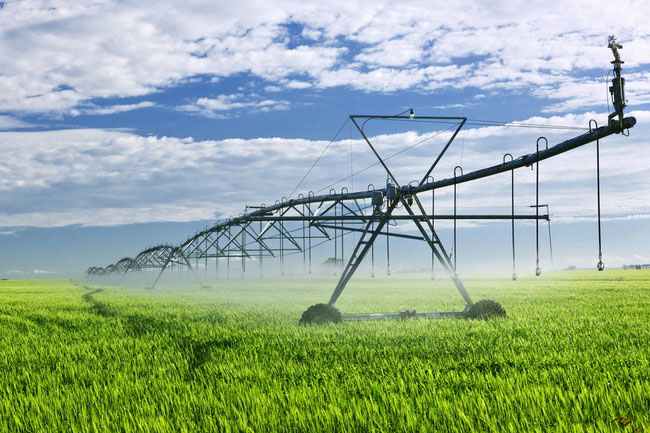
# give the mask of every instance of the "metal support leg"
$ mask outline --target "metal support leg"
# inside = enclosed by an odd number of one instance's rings
[[[434,231],[435,238],[430,238],[429,233],[424,228],[419,220],[413,220],[423,237],[434,253],[453,282],[459,292],[464,299],[466,303],[464,310],[465,312],[471,307],[472,303],[471,299],[459,277],[457,275],[454,267],[449,256],[446,252],[438,236]],[[415,214],[406,200],[402,200],[404,207],[410,215],[414,216]],[[417,196],[414,196],[415,201],[424,217],[426,215],[425,211]],[[425,217],[424,221],[429,225],[429,229],[431,230],[431,223]]]
[[[359,240],[349,259],[347,264],[327,305],[333,306],[348,282],[370,249],[376,238],[388,221],[392,212],[397,204],[395,200],[388,208],[383,216],[379,221],[376,227],[371,232],[372,220],[368,221],[364,231],[361,235]],[[366,241],[366,236],[371,233],[370,238]]]
[[[177,251],[174,251],[169,254],[157,276],[154,282],[151,287],[151,289],[154,289],[162,275],[167,268],[171,264],[173,269],[175,264],[172,260]],[[198,275],[194,270],[186,256],[181,253],[180,256],[188,267],[197,280],[199,287],[204,287]]]
[[[166,269],[169,264],[169,263],[171,260],[171,255],[166,261],[163,266],[158,273],[156,278],[151,287],[151,289],[154,289],[162,275]]]

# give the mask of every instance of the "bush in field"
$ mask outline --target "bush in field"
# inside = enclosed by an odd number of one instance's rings
[[[310,324],[338,323],[342,321],[342,315],[339,310],[334,307],[327,304],[320,303],[310,307],[303,313],[299,322],[301,325]]]
[[[490,300],[482,300],[473,304],[466,313],[466,317],[473,319],[488,319],[496,317],[507,317],[507,314],[504,308],[498,303],[494,301]]]

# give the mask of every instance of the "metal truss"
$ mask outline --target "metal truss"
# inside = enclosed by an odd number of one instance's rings
[[[472,301],[456,271],[455,237],[454,236],[454,261],[435,230],[435,220],[512,220],[513,254],[513,279],[517,279],[514,270],[514,220],[549,220],[549,214],[539,214],[539,181],[537,176],[535,214],[514,214],[514,170],[535,165],[538,171],[540,162],[617,133],[623,133],[637,123],[633,117],[623,118],[623,103],[618,101],[616,116],[611,116],[605,127],[589,127],[589,132],[540,150],[538,139],[535,152],[515,158],[508,154],[501,163],[478,170],[459,174],[455,170],[453,177],[434,180],[431,175],[468,119],[463,117],[383,116],[351,115],[350,119],[385,171],[388,179],[385,188],[351,192],[344,188],[339,192],[331,190],[329,194],[317,195],[311,192],[293,199],[282,198],[271,205],[247,206],[243,214],[225,220],[194,234],[177,246],[165,244],[147,248],[132,259],[128,257],[104,268],[90,267],[87,275],[109,275],[154,269],[159,270],[153,288],[165,270],[172,267],[186,268],[195,271],[202,261],[207,270],[209,260],[213,260],[218,273],[220,261],[241,260],[243,271],[247,260],[256,259],[262,271],[264,259],[279,259],[280,269],[284,271],[284,259],[286,255],[302,254],[305,265],[311,271],[312,249],[326,242],[334,242],[335,258],[340,248],[342,253],[346,234],[359,233],[358,239],[347,259],[339,280],[328,302],[329,307],[334,305],[350,280],[379,237],[417,240],[427,243],[432,255],[452,281],[465,302],[464,313],[473,305]],[[401,185],[363,130],[363,124],[371,119],[430,120],[457,122],[457,127],[420,180]],[[503,215],[458,215],[454,206],[454,215],[441,215],[426,211],[420,199],[421,194],[447,187],[456,187],[460,184],[508,172],[512,172],[512,213]],[[409,221],[415,225],[417,235],[389,231],[390,222]],[[462,314],[462,312],[443,313],[418,313],[426,318]],[[358,315],[349,319],[365,318],[372,319],[375,315]],[[621,87],[620,66],[615,79]],[[538,254],[537,274],[541,273]]]
[[[177,246],[165,244],[147,248],[132,259],[126,258],[104,268],[90,267],[86,273],[91,275],[125,274],[132,271],[159,269],[161,275],[168,267],[185,267],[193,270],[191,263],[214,258],[218,267],[220,259],[260,260],[278,258],[282,267],[284,257],[291,254],[303,254],[306,259],[311,259],[311,249],[325,242],[341,242],[346,233],[359,232],[364,240],[372,228],[371,234],[364,248],[358,243],[330,302],[334,303],[374,241],[378,236],[426,241],[439,262],[449,274],[466,301],[466,309],[471,305],[471,301],[455,271],[455,267],[434,228],[433,221],[441,220],[549,220],[548,214],[527,215],[517,214],[491,215],[439,215],[426,212],[418,195],[423,193],[527,167],[549,158],[622,131],[617,123],[611,123],[545,149],[479,170],[435,181],[427,175],[419,182],[400,186],[387,165],[385,168],[390,180],[385,188],[353,192],[345,191],[323,195],[306,194],[291,200],[284,199],[268,206],[247,207],[246,211],[194,234]],[[390,232],[387,227],[388,221],[412,221],[418,229],[419,235]],[[623,119],[623,129],[629,129],[637,122],[632,117]],[[427,174],[431,172],[442,156],[438,155]],[[354,120],[376,116],[350,116]],[[410,118],[406,116],[391,116],[390,118]],[[415,119],[433,119],[429,117],[415,117]],[[374,149],[369,139],[365,137],[369,146]],[[375,150],[380,162],[386,164]],[[441,153],[446,151],[448,144]]]

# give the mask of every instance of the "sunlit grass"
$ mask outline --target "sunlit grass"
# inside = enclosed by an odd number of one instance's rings
[[[650,425],[650,271],[610,271],[598,272],[564,272],[516,281],[469,279],[466,284],[474,300],[489,298],[503,303],[510,317],[486,322],[453,319],[347,323],[320,327],[296,325],[301,313],[311,304],[326,301],[333,287],[333,278],[295,278],[262,280],[220,280],[204,290],[192,285],[154,289],[104,287],[66,280],[8,281],[0,282],[0,389],[2,413],[0,431],[105,432],[316,431],[456,432],[483,431],[596,432],[637,431]],[[343,312],[439,311],[462,310],[462,300],[447,281],[402,276],[378,279],[360,278],[352,281],[337,304]]]

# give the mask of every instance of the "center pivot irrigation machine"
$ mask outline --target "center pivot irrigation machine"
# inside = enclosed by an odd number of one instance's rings
[[[464,117],[437,117],[415,116],[412,109],[396,116],[366,115],[350,115],[349,119],[377,159],[387,177],[386,187],[381,189],[370,187],[366,191],[350,192],[344,188],[339,194],[332,189],[328,195],[301,194],[295,199],[283,198],[272,205],[248,206],[243,214],[228,219],[193,235],[178,246],[163,244],[145,249],[134,258],[125,258],[104,268],[91,267],[86,271],[89,276],[120,274],[151,269],[159,270],[152,289],[167,268],[179,267],[194,270],[190,262],[202,260],[214,259],[216,270],[219,271],[219,259],[241,259],[243,271],[247,260],[255,257],[262,272],[264,258],[278,258],[283,269],[285,255],[301,253],[311,268],[312,248],[331,240],[343,248],[343,234],[360,233],[359,238],[343,269],[338,282],[328,302],[311,306],[302,314],[301,323],[317,323],[358,320],[399,319],[410,317],[434,318],[456,316],[483,318],[507,314],[500,304],[489,300],[473,303],[463,283],[456,273],[456,220],[512,220],[513,279],[517,278],[515,263],[514,220],[536,220],[537,275],[541,274],[539,262],[539,220],[549,220],[548,206],[539,203],[539,162],[592,142],[596,142],[599,252],[597,268],[603,271],[600,225],[599,140],[612,134],[623,134],[637,122],[633,117],[623,117],[626,104],[619,49],[623,47],[611,36],[608,45],[614,54],[613,69],[614,77],[609,90],[614,110],[609,116],[606,126],[599,127],[592,119],[587,132],[549,147],[545,138],[538,139],[536,152],[515,158],[506,153],[502,163],[466,173],[456,166],[453,177],[435,181],[431,175],[464,125],[475,123]],[[334,306],[359,265],[371,253],[374,277],[374,245],[380,235],[386,239],[399,238],[424,241],[432,252],[432,264],[438,261],[465,301],[465,309],[460,312],[418,312],[411,310],[396,313],[364,314],[341,314]],[[364,131],[363,125],[371,119],[384,119],[413,121],[449,122],[456,126],[448,140],[419,181],[401,185]],[[462,183],[484,178],[506,172],[512,172],[512,205],[510,215],[457,215],[455,187]],[[536,199],[534,215],[516,214],[514,204],[514,169],[536,167]],[[436,189],[454,186],[454,215],[435,215],[433,195]],[[454,220],[453,260],[436,232],[434,221],[443,219]],[[415,224],[420,235],[389,232],[389,221],[406,220]],[[429,214],[418,195],[427,192],[432,193],[432,208]],[[539,213],[546,206],[547,214]],[[395,212],[399,208],[406,212]]]

